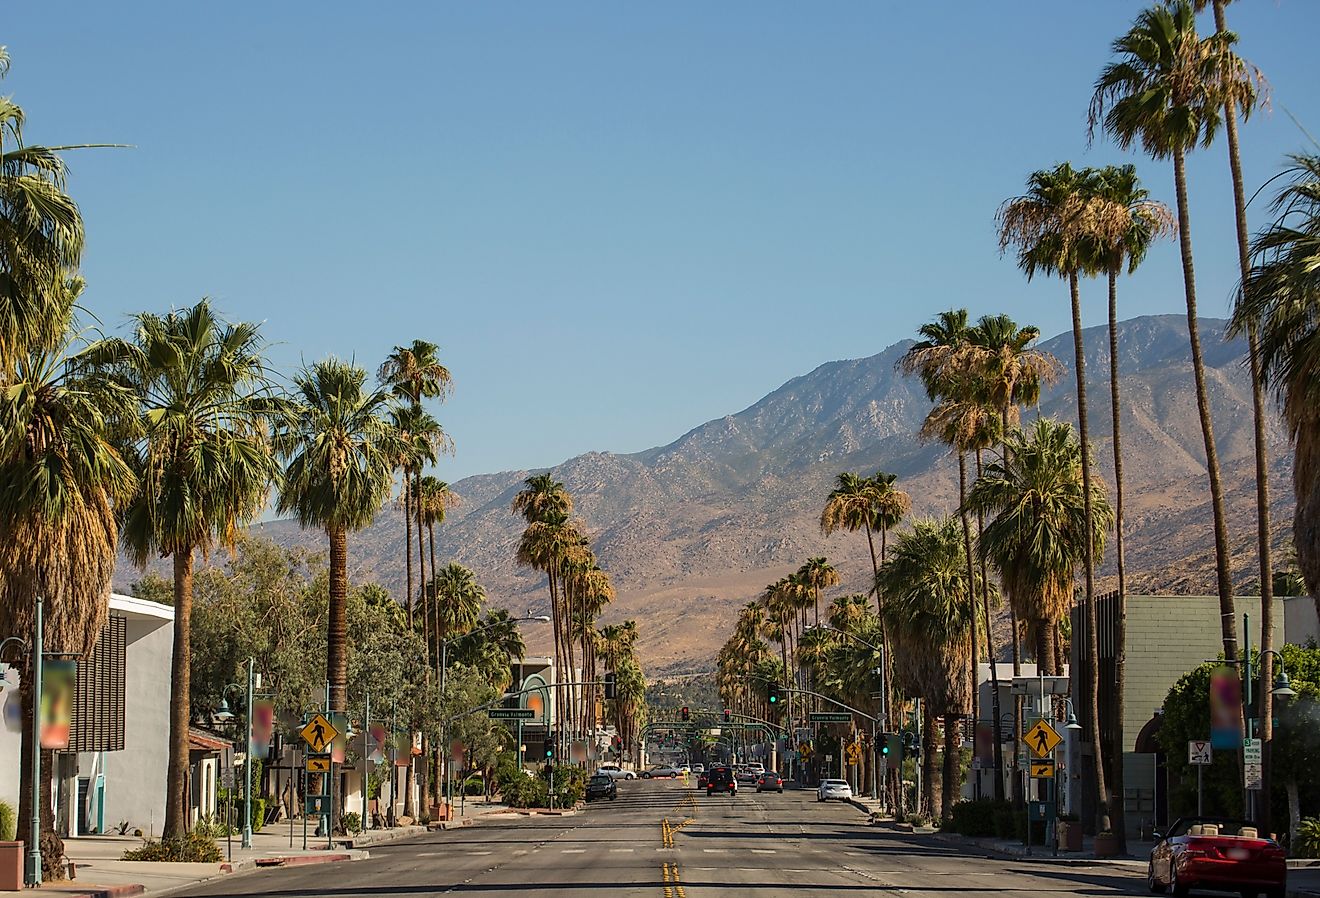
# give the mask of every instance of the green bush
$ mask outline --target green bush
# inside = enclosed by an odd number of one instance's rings
[[[235,829],[219,818],[214,816],[204,816],[193,827],[193,831],[201,835],[213,838],[220,838],[230,835],[236,834]]]
[[[12,805],[4,801],[0,801],[0,841],[14,841],[16,838],[16,829],[17,823],[16,812]]]
[[[1004,802],[1001,806],[996,808],[994,812],[994,834],[997,838],[1008,839],[1017,837],[1017,820],[1024,812],[1015,811],[1010,802]]]
[[[213,839],[200,833],[195,829],[180,839],[166,840],[146,839],[139,848],[125,851],[122,856],[122,860],[175,862],[219,863],[223,857],[221,850]]]
[[[503,790],[502,797],[505,804],[517,808],[546,807],[548,802],[548,781],[539,777],[531,777],[523,776],[518,779],[511,781]]]
[[[475,775],[464,781],[463,792],[469,796],[477,796],[485,794],[485,783],[483,778],[479,775]]]
[[[1303,818],[1300,822],[1293,840],[1293,849],[1298,857],[1311,858],[1320,857],[1320,818]]]
[[[1011,806],[1008,802],[991,799],[983,799],[974,801],[960,801],[952,807],[952,817],[948,828],[952,831],[968,837],[992,837],[998,835],[996,820],[996,815],[1005,809],[1011,810]]]
[[[345,832],[351,834],[356,834],[362,830],[360,813],[354,812],[348,812],[342,815],[340,823],[341,829]]]
[[[251,801],[251,826],[253,831],[257,832],[261,830],[264,824],[265,818],[265,798],[253,798]]]

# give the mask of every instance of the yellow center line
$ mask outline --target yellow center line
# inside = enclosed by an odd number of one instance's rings
[[[686,898],[685,889],[680,880],[679,867],[677,863],[664,862],[662,866],[663,894],[665,898]]]

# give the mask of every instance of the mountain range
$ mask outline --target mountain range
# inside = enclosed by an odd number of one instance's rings
[[[632,454],[589,452],[549,469],[570,491],[602,566],[611,573],[619,596],[603,620],[637,619],[641,632],[639,652],[648,672],[673,674],[709,669],[741,605],[812,555],[826,555],[843,576],[838,592],[865,591],[871,568],[862,534],[823,535],[818,525],[820,510],[838,472],[889,470],[912,497],[914,515],[945,514],[957,505],[957,464],[944,446],[920,443],[916,435],[931,405],[918,381],[895,370],[910,341],[901,341],[868,358],[829,362],[788,382],[740,412],[702,424],[667,445]],[[1196,409],[1185,316],[1149,316],[1121,322],[1118,335],[1126,502],[1126,556],[1130,591],[1162,594],[1213,592],[1214,556],[1202,438]],[[477,475],[450,485],[463,499],[437,532],[439,557],[471,567],[498,606],[540,614],[547,603],[544,577],[513,562],[522,521],[509,510],[513,498],[533,469]],[[1255,495],[1250,384],[1243,342],[1223,339],[1224,321],[1204,318],[1201,323],[1210,393],[1231,526],[1234,576],[1245,589],[1255,583]],[[350,575],[357,581],[377,580],[402,598],[404,527],[399,510],[391,505],[369,529],[350,537]],[[1084,330],[1091,433],[1100,475],[1113,485],[1107,328]],[[1275,542],[1285,546],[1292,518],[1291,447],[1272,407],[1268,432]],[[1061,362],[1065,372],[1042,396],[1038,412],[1076,423],[1071,333],[1039,344]],[[253,529],[280,543],[323,547],[324,534],[301,531],[295,521],[275,521]],[[549,635],[528,629],[529,648],[544,651]],[[1100,585],[1113,585],[1112,559],[1107,557]]]

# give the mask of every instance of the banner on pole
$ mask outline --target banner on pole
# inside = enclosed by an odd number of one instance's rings
[[[382,724],[373,724],[368,727],[370,743],[368,758],[372,763],[379,764],[385,760],[385,752],[388,746],[387,728]]]
[[[1210,681],[1210,727],[1212,748],[1238,750],[1242,739],[1242,685],[1236,670],[1229,666],[1222,666],[1212,671]]]
[[[39,742],[42,749],[66,750],[69,745],[75,694],[77,662],[70,660],[45,660],[42,671]]]
[[[253,702],[252,713],[251,750],[253,758],[260,759],[266,759],[270,753],[270,748],[275,726],[275,706],[273,701],[268,699],[258,699]]]

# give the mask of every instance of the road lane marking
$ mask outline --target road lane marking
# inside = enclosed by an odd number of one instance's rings
[[[631,853],[635,852],[636,848],[612,848],[608,850],[611,853]]]
[[[776,853],[776,849],[757,849],[753,848],[755,849],[751,849],[751,853],[756,854],[772,854]]]
[[[561,849],[561,853],[572,854],[585,853],[585,849],[572,849],[564,848],[566,849]]]
[[[724,848],[705,848],[701,850],[705,853],[717,853],[722,854],[728,852],[728,849]]]
[[[661,867],[662,877],[662,889],[664,898],[686,898],[685,889],[681,881],[679,873],[679,867],[677,863],[664,862]]]

